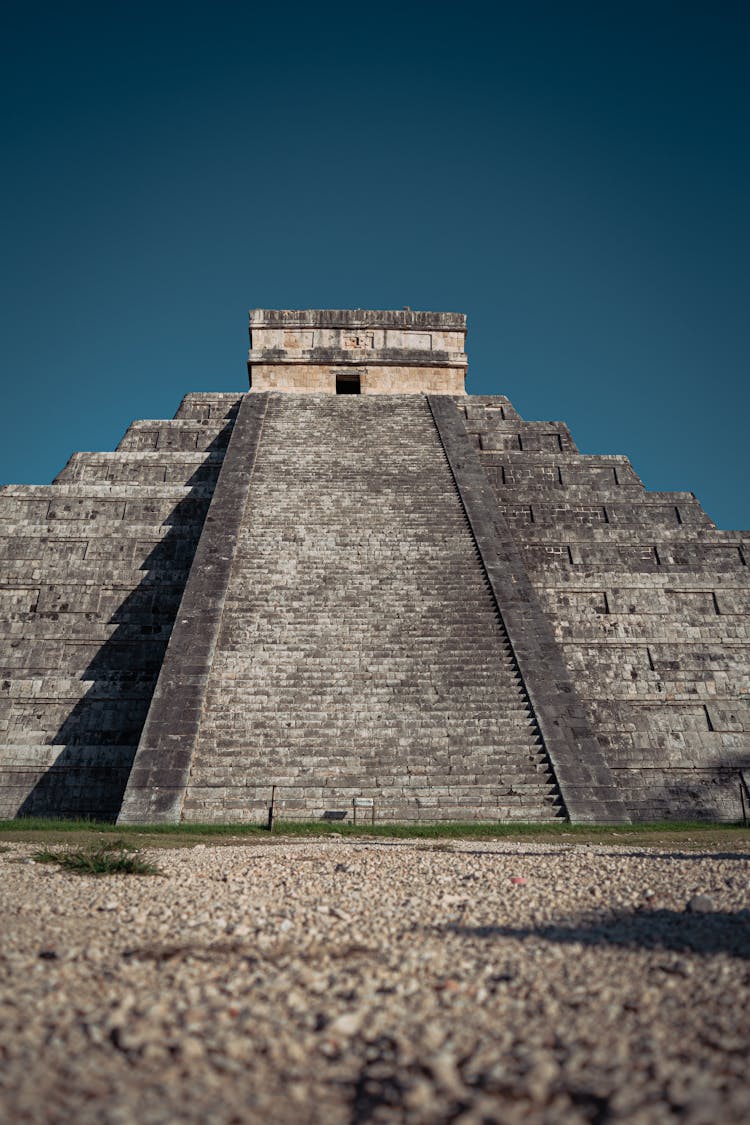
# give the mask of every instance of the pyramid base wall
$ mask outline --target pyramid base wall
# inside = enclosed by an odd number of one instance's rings
[[[265,822],[273,785],[277,786],[277,815],[287,819],[354,818],[354,800],[373,800],[377,821],[389,823],[545,821],[567,814],[579,821],[741,820],[743,773],[750,768],[750,534],[717,530],[691,493],[648,493],[625,457],[582,456],[562,422],[524,422],[504,397],[439,396],[442,404],[420,393],[388,396],[270,395],[189,395],[174,419],[134,422],[115,453],[76,453],[52,486],[0,489],[0,816],[34,815],[151,821]],[[273,418],[256,429],[261,456],[256,477],[235,431],[241,405],[273,398]],[[363,738],[347,723],[353,675],[381,676],[381,687],[358,712]],[[355,669],[342,620],[351,613],[369,635],[369,665]],[[154,711],[160,682],[179,688],[172,713]],[[185,625],[191,579],[202,574],[195,603],[204,616]],[[211,615],[219,654],[198,652]],[[234,495],[225,461],[233,441],[237,451]],[[136,757],[151,736],[152,761],[144,774]],[[284,712],[295,714],[295,737],[284,739]],[[324,692],[340,676],[341,706]],[[129,812],[124,794],[129,787],[142,793]],[[302,628],[318,612],[317,641]],[[378,642],[389,621],[407,624]]]

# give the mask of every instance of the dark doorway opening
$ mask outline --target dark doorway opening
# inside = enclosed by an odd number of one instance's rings
[[[361,394],[361,381],[359,375],[350,375],[336,375],[336,394]]]

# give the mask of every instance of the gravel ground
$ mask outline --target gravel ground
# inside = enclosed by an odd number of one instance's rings
[[[626,846],[492,842],[353,841],[331,838],[259,845],[208,845],[146,852],[164,874],[154,877],[82,877],[28,861],[34,845],[13,843],[0,856],[3,937],[0,947],[0,1117],[15,1122],[69,1122],[120,1125],[178,1122],[461,1122],[688,1122],[694,1125],[750,1121],[747,1059],[750,1048],[750,850],[741,838],[735,851],[697,852]]]

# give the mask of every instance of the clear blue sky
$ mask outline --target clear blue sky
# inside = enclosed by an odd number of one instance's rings
[[[720,527],[750,528],[747,479],[750,223],[750,4],[724,2],[547,2],[432,4],[97,3],[5,1],[0,28],[4,118],[2,351],[3,381],[0,482],[47,483],[74,450],[112,449],[133,417],[171,417],[186,390],[244,390],[248,307],[403,307],[468,312],[471,392],[507,394],[526,418],[565,419],[584,452],[627,453],[649,488],[694,490]]]

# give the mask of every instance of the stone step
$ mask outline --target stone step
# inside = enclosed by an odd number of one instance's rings
[[[235,392],[191,392],[185,395],[175,416],[178,419],[190,419],[214,423],[218,420],[226,423],[235,417],[242,397]]]
[[[113,563],[117,560],[117,544],[144,543],[146,551],[167,542],[179,545],[181,541],[191,541],[200,535],[203,519],[192,517],[177,524],[153,523],[132,523],[122,520],[109,521],[101,520],[84,521],[78,520],[63,520],[33,525],[29,523],[3,526],[0,530],[0,557],[27,557],[32,559],[48,546],[54,552],[58,552],[57,561],[60,562],[59,553],[68,551],[71,545],[81,544],[81,557],[85,554],[90,558],[92,551],[99,550],[103,558],[106,543],[113,542]],[[53,552],[49,561],[54,564],[55,556]]]
[[[154,674],[145,670],[122,669],[118,674],[113,672],[95,679],[83,679],[79,677],[42,675],[33,677],[6,675],[0,679],[0,700],[8,698],[15,701],[30,701],[46,704],[74,703],[85,697],[89,699],[121,699],[128,695],[139,698],[153,690]]]
[[[133,484],[149,487],[160,484],[182,487],[214,483],[223,462],[224,451],[208,453],[200,452],[148,452],[75,452],[53,482],[55,486],[74,483],[89,484]]]
[[[47,745],[30,742],[25,744],[0,744],[0,808],[25,816],[44,816],[107,819],[114,819],[119,809],[137,745],[82,744],[78,745]]]
[[[68,757],[74,753],[75,757],[75,765],[79,768],[108,765],[118,768],[130,768],[135,751],[135,745],[93,744],[78,744],[73,748],[64,744],[18,743],[10,743],[2,741],[0,745],[0,760],[8,767],[44,769],[57,765],[60,769],[67,768]]]
[[[139,420],[132,423],[117,448],[117,452],[140,451],[212,452],[224,450],[228,443],[231,430],[231,423],[224,419],[206,421],[186,419],[166,420]]]
[[[362,399],[353,407],[340,398],[286,395],[270,397],[204,705],[204,714],[185,803],[185,816],[200,819],[248,800],[255,770],[274,776],[320,773],[329,788],[348,778],[355,789],[374,773],[383,800],[417,789],[416,777],[442,779],[424,787],[439,816],[483,810],[481,787],[503,788],[503,807],[525,807],[528,818],[553,816],[558,798],[508,641],[503,632],[426,402],[422,399],[393,403]],[[307,816],[323,813],[315,785],[301,801]],[[462,771],[450,776],[450,763],[459,757]]]

